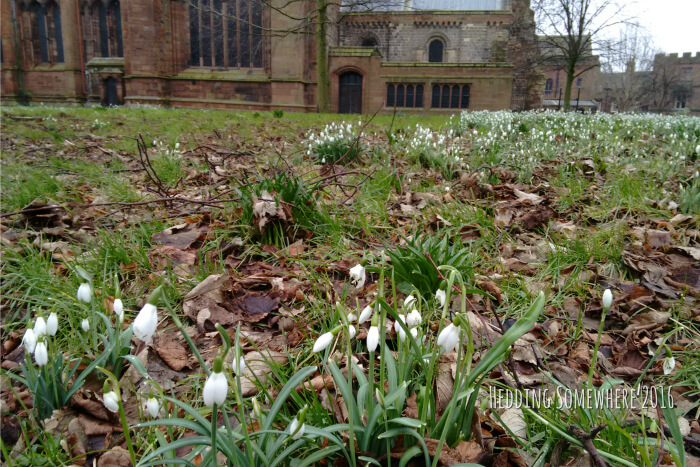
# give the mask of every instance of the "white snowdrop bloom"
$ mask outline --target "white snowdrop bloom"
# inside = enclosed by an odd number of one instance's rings
[[[438,336],[437,344],[443,348],[445,352],[449,352],[453,350],[456,346],[458,342],[459,338],[459,328],[453,324],[450,324],[443,329]]]
[[[81,321],[81,327],[84,332],[88,332],[90,328],[90,323],[88,319],[86,318]]]
[[[234,356],[232,364],[232,370],[234,374],[240,376],[243,372],[246,367],[246,362],[243,356],[241,356],[237,358]]]
[[[334,338],[333,334],[330,332],[328,332],[323,334],[318,338],[314,344],[313,348],[313,352],[319,352],[325,350],[332,342]]]
[[[36,337],[38,339],[42,336],[47,334],[46,323],[45,319],[40,316],[36,318],[36,319],[33,330]]]
[[[356,329],[354,325],[349,325],[348,328],[348,334],[350,339],[352,339],[355,337],[356,333]]]
[[[112,412],[118,412],[119,410],[118,396],[114,391],[110,391],[103,394],[103,403],[106,408]]]
[[[57,315],[54,311],[49,316],[46,322],[46,333],[50,336],[55,336],[56,333],[58,328],[58,322]]]
[[[610,289],[606,289],[603,294],[602,300],[602,304],[604,309],[608,309],[612,306],[613,300],[613,295]]]
[[[123,319],[123,303],[121,299],[117,297],[114,301],[113,305],[113,309],[115,313],[120,321]]]
[[[370,319],[372,315],[373,309],[370,305],[367,305],[361,312],[358,320],[358,324],[362,324]]]
[[[365,282],[366,278],[366,271],[363,265],[359,264],[350,269],[349,274],[352,282],[358,289],[362,288]]]
[[[405,315],[400,314],[394,324],[394,329],[395,331],[398,335],[401,341],[405,341],[406,334],[404,328],[400,325],[400,321],[406,323],[406,319]]]
[[[158,322],[157,307],[150,303],[146,303],[133,321],[133,331],[135,336],[142,341],[147,341],[151,339],[156,330]]]
[[[379,332],[377,326],[371,326],[368,332],[366,340],[368,349],[370,352],[374,352],[378,346],[379,340]]]
[[[671,355],[668,357],[663,359],[663,369],[664,375],[668,375],[668,374],[672,373],[675,368],[675,358]]]
[[[356,321],[356,317],[354,313],[350,313],[347,315],[347,319],[348,323],[352,323]]]
[[[406,317],[406,324],[411,327],[419,326],[422,322],[422,317],[418,311],[417,309],[413,309]]]
[[[212,407],[215,402],[219,406],[225,402],[228,391],[228,383],[226,377],[223,372],[212,372],[206,381],[203,390],[203,396],[204,404],[208,407]]]
[[[41,367],[45,365],[48,361],[48,357],[47,348],[45,342],[42,340],[36,344],[34,354],[34,358],[37,365]]]
[[[416,298],[412,295],[410,295],[405,298],[403,305],[404,309],[412,309],[416,307],[416,302],[417,304]]]
[[[33,329],[29,328],[25,330],[25,333],[22,340],[25,349],[31,354],[33,354],[35,350],[37,344],[37,340],[35,335]]]
[[[92,290],[89,283],[82,283],[79,287],[77,293],[77,299],[85,303],[90,303],[92,299]]]
[[[305,423],[300,425],[296,417],[292,421],[289,426],[289,433],[293,440],[298,440],[303,436],[305,429]]]
[[[161,410],[162,405],[159,400],[154,397],[149,397],[146,403],[146,407],[148,412],[152,418],[158,418]]]

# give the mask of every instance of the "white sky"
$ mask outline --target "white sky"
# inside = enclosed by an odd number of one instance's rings
[[[694,54],[700,51],[700,0],[638,0],[634,3],[630,2],[629,13],[637,16],[640,25],[649,31],[652,36],[656,48],[668,53],[677,53],[690,52]]]

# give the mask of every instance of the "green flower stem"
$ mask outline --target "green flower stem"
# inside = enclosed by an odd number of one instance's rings
[[[604,326],[604,323],[608,309],[604,308],[602,311],[600,324],[598,333],[594,347],[594,349],[588,376],[588,386],[592,388],[592,383],[593,373],[595,368],[597,364],[597,356]]]
[[[356,465],[355,453],[354,424],[354,416],[353,418],[354,408],[351,406],[357,402],[354,398],[350,398],[350,400],[345,402],[348,404],[348,422],[350,435],[348,440],[352,461],[352,465]],[[351,389],[352,387],[352,377],[353,373],[352,362],[352,350],[349,335],[345,332],[347,345],[348,369],[348,384]]]
[[[137,465],[135,452],[134,451],[129,431],[129,426],[127,422],[122,402],[121,393],[118,380],[113,373],[101,367],[97,366],[96,369],[106,375],[112,384],[112,387],[117,396],[117,400],[119,409],[119,415],[122,425],[123,431],[125,438],[131,461],[133,466]]]
[[[217,460],[218,447],[217,446],[217,431],[218,409],[218,404],[214,403],[212,408],[211,425],[211,448],[207,456],[207,460],[211,459],[211,462],[203,462],[204,465],[218,465]]]

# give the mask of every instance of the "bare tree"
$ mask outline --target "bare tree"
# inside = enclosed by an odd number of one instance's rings
[[[566,82],[564,92],[564,110],[570,110],[572,85],[575,78],[590,69],[598,66],[598,61],[593,53],[594,49],[603,50],[611,46],[611,42],[603,37],[604,31],[614,26],[628,22],[629,18],[623,15],[623,7],[614,0],[534,0],[532,5],[535,11],[538,32],[541,36],[540,43],[544,64],[562,66],[566,74]]]
[[[654,58],[657,53],[651,37],[643,28],[630,24],[620,31],[619,40],[615,42],[614,46],[609,48],[603,56],[602,68],[605,73],[601,77],[601,83],[606,97],[612,100],[620,111],[628,111],[651,108],[653,98],[653,76]]]

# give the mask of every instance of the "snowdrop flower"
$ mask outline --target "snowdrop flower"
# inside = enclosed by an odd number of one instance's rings
[[[358,289],[362,288],[365,282],[366,278],[366,272],[365,267],[361,264],[359,264],[350,269],[349,273],[350,275],[351,281]]]
[[[142,341],[146,341],[150,340],[155,332],[158,323],[157,308],[156,306],[150,303],[146,303],[133,321],[133,331],[135,336]]]
[[[414,328],[416,327],[410,329],[410,332],[414,340],[415,339],[418,337],[418,328]]]
[[[211,407],[215,404],[219,405],[224,403],[228,392],[228,382],[226,377],[223,372],[223,365],[221,357],[216,357],[214,363],[212,372],[206,381],[203,390],[203,397],[204,403],[207,407]]]
[[[370,319],[372,315],[373,309],[370,305],[367,305],[361,312],[358,320],[358,324],[362,324]]]
[[[354,338],[356,334],[356,330],[354,325],[349,325],[348,328],[348,334],[350,339],[352,339]]]
[[[400,321],[406,323],[406,316],[404,315],[398,315],[398,319],[395,321],[394,328],[395,332],[398,334],[400,341],[404,341],[406,337],[406,334],[404,328],[400,325]]]
[[[300,424],[296,417],[295,417],[290,424],[289,427],[290,436],[291,436],[293,440],[298,440],[303,436],[305,429],[305,424]]]
[[[232,364],[232,369],[235,375],[241,375],[246,367],[246,362],[243,356],[238,357],[238,358],[234,355],[233,361]]]
[[[378,327],[373,324],[370,328],[368,332],[366,340],[368,349],[370,352],[374,352],[378,346],[379,340],[379,334]]]
[[[81,323],[81,327],[84,332],[88,332],[90,328],[90,324],[88,319],[86,318],[87,319],[83,319]]]
[[[36,364],[40,367],[44,365],[48,362],[48,356],[47,349],[46,345],[44,341],[39,341],[36,345],[34,353],[34,357]]]
[[[113,309],[119,320],[122,321],[123,319],[123,303],[121,299],[117,297],[114,301],[113,305]]]
[[[352,322],[356,321],[356,317],[354,313],[350,313],[347,315],[347,319],[348,323],[352,323]]]
[[[613,301],[613,295],[610,289],[606,289],[603,294],[602,300],[602,304],[604,309],[609,310],[612,305]]]
[[[414,309],[416,305],[416,298],[412,295],[408,295],[405,299],[403,304],[404,308],[410,309]]]
[[[153,397],[149,397],[146,403],[147,410],[152,418],[158,418],[161,408],[161,404],[157,398]]]
[[[46,322],[44,318],[40,316],[36,319],[33,330],[36,338],[39,339],[39,338],[47,333]]]
[[[103,392],[103,403],[107,409],[113,412],[119,412],[119,403],[117,394],[113,391]]]
[[[89,283],[82,283],[79,287],[77,293],[77,298],[78,300],[86,303],[90,303],[92,299],[92,290]]]
[[[675,368],[675,359],[670,353],[669,356],[663,359],[663,369],[664,375],[667,375],[671,373]]]
[[[422,322],[422,318],[420,314],[417,309],[413,309],[406,317],[406,322],[410,327],[414,327],[420,325]]]
[[[37,344],[37,340],[35,335],[33,329],[30,328],[26,329],[22,342],[25,348],[30,354],[33,354],[35,350]]]
[[[57,314],[53,311],[49,316],[46,322],[46,331],[49,336],[55,336],[56,333],[58,328],[58,323]]]
[[[443,348],[445,352],[449,352],[453,350],[456,346],[459,339],[459,328],[453,324],[450,324],[443,329],[438,336],[437,344]]]
[[[332,343],[334,336],[332,332],[328,332],[323,334],[318,338],[314,344],[313,348],[313,352],[319,352],[324,350]]]
[[[439,302],[441,307],[443,307],[445,303],[446,298],[446,294],[445,290],[440,289],[436,291],[435,297],[438,302]]]

